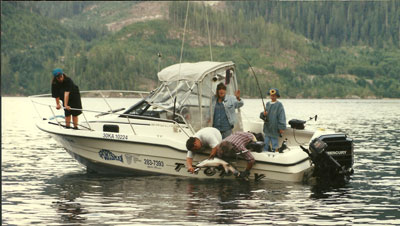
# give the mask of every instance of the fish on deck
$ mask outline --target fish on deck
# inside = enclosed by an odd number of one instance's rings
[[[235,176],[239,176],[240,172],[233,167],[232,165],[225,161],[216,157],[212,158],[214,159],[206,159],[202,161],[195,166],[196,170],[195,171],[201,170],[199,169],[202,168],[211,167],[215,167],[222,166],[224,169],[226,174],[227,173],[232,172]]]

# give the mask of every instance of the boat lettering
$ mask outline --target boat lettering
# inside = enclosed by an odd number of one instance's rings
[[[205,168],[197,168],[200,170],[195,170],[194,174],[198,174],[201,170],[207,176],[213,176],[218,173],[218,174],[221,177],[234,175],[233,174],[231,171],[227,172],[222,168],[214,167],[207,167]],[[176,166],[175,169],[178,172],[183,168],[185,167],[185,164],[181,163],[175,163]],[[259,179],[260,179],[266,176],[263,174],[259,175],[258,174]],[[194,164],[193,167],[195,167]]]
[[[327,152],[329,155],[346,155],[347,153],[347,151],[331,151]]]
[[[204,170],[204,174],[208,176],[212,176],[216,174],[217,171],[216,171],[215,167],[208,167]]]
[[[144,164],[148,166],[163,167],[164,167],[164,163],[163,161],[155,160],[148,159],[144,159]]]
[[[225,171],[223,168],[213,167],[208,167],[204,169],[203,173],[208,176],[213,176],[218,173],[219,177],[230,176],[234,174],[230,171],[226,172]]]
[[[105,149],[101,149],[99,152],[100,159],[101,158],[105,160],[116,160],[122,162],[123,162],[123,157],[122,155],[118,156],[114,154],[114,153],[110,151]]]
[[[185,165],[186,164],[180,163],[175,163],[176,166],[175,169],[178,173]]]
[[[142,162],[137,155],[131,154],[125,154],[125,157],[127,164],[131,165],[132,164],[137,164],[139,162],[141,163]]]
[[[167,127],[173,127],[173,125],[167,124],[154,123],[150,123],[150,126]]]
[[[127,135],[119,134],[107,133],[103,133],[103,138],[109,139],[124,140],[128,140],[128,136]]]
[[[117,134],[116,135],[116,139],[121,140],[128,140],[128,136],[127,135]]]

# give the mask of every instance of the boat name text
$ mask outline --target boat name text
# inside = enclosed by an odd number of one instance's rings
[[[101,149],[99,152],[100,159],[101,158],[105,160],[116,160],[122,162],[123,162],[123,157],[122,155],[118,156],[113,153],[110,151],[105,149]]]

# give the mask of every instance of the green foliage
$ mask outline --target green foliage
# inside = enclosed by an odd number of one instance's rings
[[[211,60],[207,32],[209,27],[214,61],[234,61],[237,67],[238,82],[244,96],[259,97],[260,93],[249,66],[243,57],[249,60],[264,91],[274,86],[280,89],[284,98],[343,98],[354,96],[400,97],[400,59],[398,27],[399,22],[395,20],[395,13],[399,12],[399,4],[393,1],[383,2],[309,2],[241,1],[237,2],[226,2],[227,8],[223,10],[214,10],[201,4],[190,2],[183,54],[183,62]],[[169,2],[169,20],[155,20],[131,24],[114,33],[106,30],[106,24],[127,19],[131,8],[139,2],[55,2],[2,2],[2,27],[1,82],[2,94],[13,95],[26,95],[50,92],[51,69],[61,67],[79,86],[81,90],[96,89],[112,89],[149,90],[157,86],[157,70],[179,62],[180,58],[187,2]]]
[[[360,77],[373,78],[375,76],[376,72],[376,68],[371,66],[359,65],[355,65],[357,66],[351,66],[348,70],[349,73],[352,74],[356,75]]]
[[[1,43],[2,49],[2,68],[8,68],[5,70],[2,69],[2,82],[1,86],[3,94],[18,94],[27,95],[50,90],[48,87],[49,82],[43,83],[45,77],[50,74],[51,69],[58,61],[63,60],[59,56],[65,55],[67,49],[70,53],[79,48],[82,43],[79,37],[73,33],[67,31],[58,23],[31,12],[24,6],[24,2],[2,2],[2,21],[1,19],[2,35]],[[43,62],[54,62],[45,69]],[[67,42],[72,43],[67,46]],[[7,82],[3,83],[3,77],[5,81]]]
[[[232,1],[228,3],[232,8],[235,15],[241,14],[245,16],[247,21],[262,17],[267,22],[272,23],[281,24],[290,30],[303,35],[307,38],[331,47],[338,47],[344,45],[367,45],[379,48],[393,46],[400,47],[399,33],[400,19],[399,21],[400,9],[400,2],[396,0],[380,1],[299,1],[295,2],[269,1],[258,0],[260,1]]]

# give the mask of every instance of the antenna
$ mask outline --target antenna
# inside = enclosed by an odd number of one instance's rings
[[[160,52],[157,53],[158,59],[158,73],[160,70],[161,58],[162,56]]]
[[[187,3],[186,16],[185,18],[184,29],[182,42],[181,51],[179,65],[179,79],[181,75],[181,73],[180,73],[181,71],[181,65],[182,61],[183,49],[184,45],[185,35],[187,20],[188,16],[189,4],[190,1],[188,1]]]
[[[208,16],[207,9],[208,7],[204,4],[206,11],[205,9],[206,19],[207,26],[208,36],[209,44],[210,54],[210,58],[212,62],[213,60],[212,53],[211,44],[210,31],[209,27]]]

